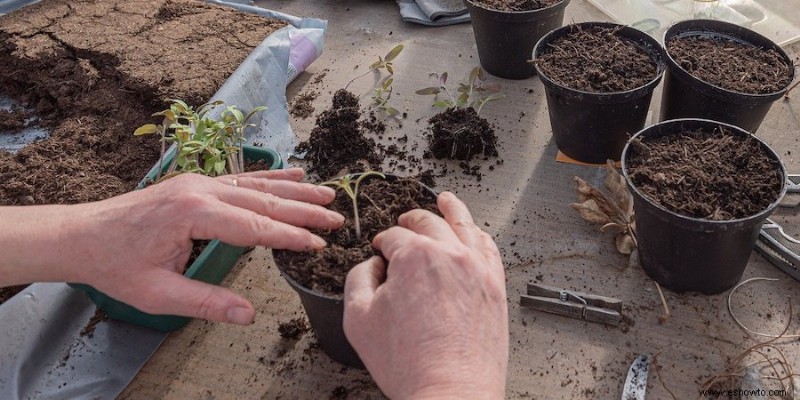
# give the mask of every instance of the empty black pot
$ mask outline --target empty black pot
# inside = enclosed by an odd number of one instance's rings
[[[564,0],[552,6],[540,9],[528,11],[500,11],[487,8],[470,0],[464,0],[471,17],[480,63],[484,70],[493,75],[508,79],[523,79],[531,77],[536,73],[535,69],[529,62],[532,50],[539,39],[548,32],[561,26],[563,22],[564,11],[570,0]]]
[[[616,161],[620,159],[621,152],[630,135],[640,130],[644,125],[653,92],[661,79],[665,67],[662,58],[662,49],[658,42],[645,33],[635,29],[612,23],[596,22],[586,22],[559,28],[542,37],[536,45],[533,52],[533,58],[537,59],[547,50],[552,42],[570,33],[572,29],[598,27],[618,29],[618,35],[631,41],[638,47],[648,53],[656,64],[658,69],[656,77],[643,86],[628,91],[604,93],[586,92],[568,87],[549,78],[537,64],[536,68],[538,75],[544,85],[553,136],[560,151],[575,160],[591,163],[604,163],[609,159]]]
[[[749,94],[736,92],[719,87],[698,79],[684,69],[665,51],[665,59],[668,69],[663,90],[660,121],[679,118],[703,118],[732,124],[750,132],[755,133],[775,100],[779,99],[786,91],[791,83],[782,89],[773,93],[763,94]],[[776,44],[762,35],[743,27],[726,22],[711,20],[690,20],[675,23],[664,34],[665,47],[670,39],[677,37],[695,36],[718,37],[766,49],[773,49],[779,53],[790,68],[790,72],[794,77],[794,70],[791,58]]]
[[[629,159],[632,147],[630,142],[636,139],[654,138],[699,129],[710,130],[721,126],[727,128],[735,135],[752,135],[746,131],[732,125],[701,119],[679,119],[659,123],[643,130],[631,138],[622,153],[622,170],[634,200],[635,222],[639,256],[644,271],[657,282],[665,287],[678,292],[691,291],[706,294],[716,294],[729,289],[740,280],[764,220],[775,210],[786,191],[785,178],[786,172],[777,155],[767,144],[758,140],[768,155],[780,164],[782,188],[779,196],[769,207],[750,217],[724,221],[715,221],[689,217],[676,213],[653,201],[632,184],[629,174]]]

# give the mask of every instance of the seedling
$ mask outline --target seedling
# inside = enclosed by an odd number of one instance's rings
[[[382,58],[379,56],[377,61],[370,65],[367,71],[360,75],[355,77],[348,82],[344,89],[347,90],[350,85],[356,80],[374,71],[378,71],[378,72],[382,69],[386,69],[389,74],[393,76],[393,61],[400,53],[405,46],[401,44],[396,46],[386,54],[386,56]]]
[[[438,79],[439,86],[424,88],[416,91],[416,94],[423,95],[435,95],[434,99],[433,106],[444,109],[453,108],[465,108],[474,107],[478,115],[486,103],[503,98],[505,95],[497,94],[489,94],[496,92],[501,88],[497,85],[490,84],[484,85],[483,83],[486,78],[483,70],[479,67],[475,67],[470,73],[467,83],[459,83],[457,91],[457,96],[455,96],[447,89],[446,84],[448,76],[447,71],[440,74],[432,73],[428,76]],[[447,94],[447,98],[439,99],[441,93]]]
[[[206,115],[218,106],[224,105],[224,101],[216,101],[199,106],[196,110],[181,100],[168,100],[172,102],[169,109],[153,114],[164,118],[161,125],[147,124],[140,127],[134,132],[135,136],[158,134],[162,137],[161,163],[163,163],[167,142],[175,143],[177,152],[167,171],[165,178],[183,172],[200,173],[211,177],[228,173],[234,174],[244,172],[244,158],[242,150],[245,129],[254,124],[247,124],[251,117],[267,107],[256,107],[245,116],[236,106],[226,106],[217,120]],[[161,179],[162,164],[159,164],[157,181]]]
[[[358,195],[358,189],[361,182],[364,178],[371,176],[378,176],[386,180],[386,175],[376,171],[369,171],[359,175],[355,180],[352,179],[353,175],[348,174],[338,179],[321,183],[320,185],[330,186],[335,188],[342,189],[348,196],[352,200],[354,228],[356,239],[360,241],[361,239],[361,234],[360,223],[357,199]]]
[[[370,106],[370,110],[377,110],[384,113],[390,117],[395,118],[400,118],[400,112],[393,107],[388,105],[388,102],[392,94],[392,88],[393,78],[389,76],[381,81],[380,85],[373,90],[371,97],[373,101]]]

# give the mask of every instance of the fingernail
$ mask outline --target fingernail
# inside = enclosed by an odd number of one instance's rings
[[[248,308],[239,306],[235,306],[228,309],[226,315],[229,322],[240,325],[248,325],[253,323],[254,319],[251,310]]]
[[[329,214],[330,219],[338,225],[342,225],[345,221],[345,217],[342,215],[336,212],[331,211],[327,213]]]
[[[322,248],[326,246],[327,244],[325,240],[318,236],[314,235],[313,237],[312,235],[312,243],[315,249],[316,248]]]
[[[332,188],[325,186],[317,186],[316,191],[319,195],[332,198],[335,197],[335,190]]]

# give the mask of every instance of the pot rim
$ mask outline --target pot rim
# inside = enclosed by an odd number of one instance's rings
[[[683,118],[664,121],[644,128],[631,137],[623,148],[620,161],[623,175],[629,188],[633,190],[636,195],[661,212],[677,217],[682,221],[713,227],[729,226],[739,223],[745,224],[749,222],[761,220],[771,214],[784,197],[787,191],[786,180],[787,172],[784,165],[779,156],[768,144],[750,132],[731,124],[701,118]],[[739,135],[746,135],[756,139],[761,146],[767,150],[767,154],[777,161],[782,176],[780,193],[776,199],[768,206],[755,214],[746,217],[721,221],[711,220],[687,216],[668,209],[645,194],[632,182],[628,172],[627,160],[631,142],[646,133],[658,127],[681,124],[687,122],[698,123],[704,126],[725,127]]]
[[[559,89],[577,96],[589,97],[598,100],[608,101],[608,97],[619,96],[624,101],[632,97],[640,97],[655,88],[663,77],[666,67],[663,55],[664,50],[656,40],[644,32],[629,26],[610,22],[591,21],[569,24],[553,30],[544,35],[535,45],[532,54],[532,59],[536,60],[540,54],[544,52],[544,47],[558,35],[575,27],[587,28],[597,26],[609,28],[620,28],[620,32],[634,33],[642,36],[638,39],[634,39],[624,36],[623,37],[637,44],[640,49],[646,51],[656,65],[657,69],[656,77],[646,83],[635,88],[624,91],[610,92],[592,92],[575,89],[557,82],[550,78],[540,67],[538,63],[534,63],[537,74],[545,85]],[[651,46],[652,50],[648,51],[642,41]]]
[[[547,12],[551,10],[555,10],[564,7],[566,7],[571,0],[562,0],[557,3],[550,6],[533,10],[515,11],[506,11],[489,8],[477,3],[473,0],[462,0],[466,3],[476,8],[490,12],[505,14],[519,15],[522,14],[529,14],[543,12]]]
[[[723,21],[704,19],[691,19],[677,22],[671,25],[664,33],[662,37],[663,49],[663,59],[673,74],[680,80],[693,79],[709,87],[706,91],[717,92],[716,96],[732,96],[736,98],[744,98],[766,102],[776,100],[788,89],[795,79],[795,70],[793,61],[782,48],[773,41],[754,31],[741,26]],[[735,91],[718,86],[697,77],[686,70],[672,57],[667,48],[667,40],[676,37],[686,37],[689,36],[709,36],[727,39],[738,43],[760,48],[771,48],[779,53],[789,67],[790,79],[786,86],[772,93],[748,93]],[[753,36],[759,40],[771,44],[767,47],[759,46],[736,35],[733,31],[741,31]],[[695,27],[695,25],[705,25],[705,28]],[[676,70],[682,73],[675,74]]]

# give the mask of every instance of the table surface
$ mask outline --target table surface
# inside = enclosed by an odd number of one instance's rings
[[[567,205],[577,200],[573,177],[579,176],[597,185],[603,180],[603,169],[555,162],[557,148],[552,138],[542,84],[536,77],[514,82],[493,77],[488,80],[501,84],[505,98],[487,105],[482,113],[494,126],[500,139],[500,157],[504,162],[491,171],[484,167],[482,181],[453,172],[437,180],[437,190],[452,190],[468,203],[479,225],[494,236],[505,258],[511,342],[507,398],[620,398],[627,369],[638,353],[658,354],[659,377],[651,371],[648,387],[649,398],[669,398],[666,387],[679,398],[696,398],[701,384],[712,375],[722,373],[730,359],[764,338],[751,337],[734,323],[727,310],[727,293],[711,296],[665,292],[672,318],[660,324],[662,309],[654,284],[638,266],[628,267],[628,258],[615,252],[612,238],[585,222]],[[258,248],[242,258],[224,284],[249,297],[258,311],[254,326],[240,327],[197,320],[171,335],[120,397],[128,399],[143,398],[205,399],[224,398],[326,398],[345,393],[354,398],[383,397],[366,372],[342,367],[320,353],[310,332],[295,341],[280,338],[278,325],[304,315],[298,297],[279,275],[268,249]],[[324,54],[287,89],[287,99],[312,91],[320,93],[313,103],[317,113],[330,105],[331,94],[398,43],[406,46],[395,62],[394,106],[409,113],[401,128],[390,123],[386,136],[406,136],[422,150],[427,119],[435,113],[428,99],[413,94],[414,90],[431,85],[428,73],[448,71],[452,81],[466,76],[478,61],[471,24],[432,28],[402,22],[394,1],[259,1],[257,5],[297,15],[329,20]],[[535,280],[548,285],[619,298],[624,302],[624,314],[632,321],[625,327],[611,327],[519,308],[519,295],[525,291],[526,283]],[[732,303],[743,323],[764,331],[781,333],[788,320],[787,296],[800,297],[800,285],[756,254],[752,255],[744,276],[780,278],[778,282],[756,282],[739,290]],[[800,129],[800,90],[792,100],[777,100],[757,133],[777,151],[789,171],[800,171],[798,136]],[[585,0],[573,0],[566,10],[565,22],[608,21],[608,17]],[[776,217],[795,236],[800,236],[796,209],[782,209]],[[782,340],[779,348],[800,370],[800,342]],[[299,140],[307,138],[315,120],[292,118],[292,126]],[[648,123],[657,121],[661,84],[655,91]],[[790,333],[800,333],[800,304],[795,303]],[[368,92],[369,78],[354,83],[354,93]],[[786,49],[798,65],[799,44]],[[800,0],[785,1],[789,10],[800,7]]]

